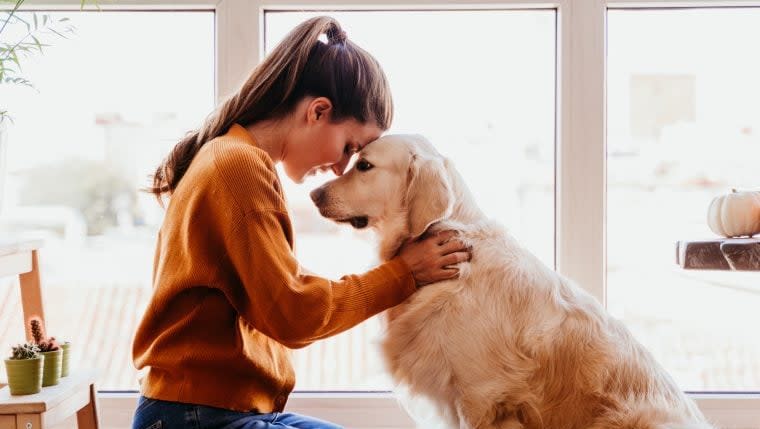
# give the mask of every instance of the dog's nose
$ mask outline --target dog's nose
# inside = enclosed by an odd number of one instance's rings
[[[325,195],[325,191],[323,187],[319,187],[310,192],[310,196],[315,205],[319,207],[324,201]]]

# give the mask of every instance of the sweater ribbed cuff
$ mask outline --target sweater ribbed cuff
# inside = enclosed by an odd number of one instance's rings
[[[400,299],[398,303],[402,302],[416,291],[416,282],[413,277],[411,270],[401,257],[397,256],[384,264],[384,266],[390,270],[398,283],[402,286],[398,290]]]

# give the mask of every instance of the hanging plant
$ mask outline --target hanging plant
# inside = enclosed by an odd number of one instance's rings
[[[33,83],[22,74],[22,66],[24,59],[36,54],[42,54],[45,47],[49,47],[48,40],[56,38],[68,38],[68,34],[74,34],[74,28],[69,22],[69,18],[53,19],[49,13],[32,12],[31,16],[22,16],[18,13],[25,0],[0,0],[0,85],[17,85],[24,86],[34,89]],[[5,106],[0,105],[0,125],[8,121],[12,122],[12,117]],[[86,0],[81,0],[80,11],[84,8]]]

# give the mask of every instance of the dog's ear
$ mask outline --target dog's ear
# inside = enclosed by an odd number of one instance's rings
[[[422,235],[430,225],[451,215],[454,203],[454,197],[444,158],[440,157],[422,157],[413,155],[409,173],[409,183],[406,198],[410,236],[416,238]]]

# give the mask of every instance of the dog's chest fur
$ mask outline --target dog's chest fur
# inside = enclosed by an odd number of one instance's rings
[[[473,246],[473,260],[462,265],[460,278],[424,287],[402,304],[386,312],[387,334],[382,344],[385,359],[395,380],[408,386],[412,394],[421,394],[436,401],[442,414],[458,426],[458,403],[464,400],[475,400],[482,388],[494,380],[492,370],[485,362],[492,361],[494,354],[504,354],[506,348],[514,351],[526,332],[511,328],[518,325],[516,318],[525,317],[528,291],[519,283],[505,282],[505,277],[519,274],[521,265],[526,263],[521,252],[514,251],[519,247],[495,224],[486,222],[474,226],[442,225],[437,228],[454,227],[461,231],[460,239]],[[551,321],[552,317],[547,314],[545,320]]]

